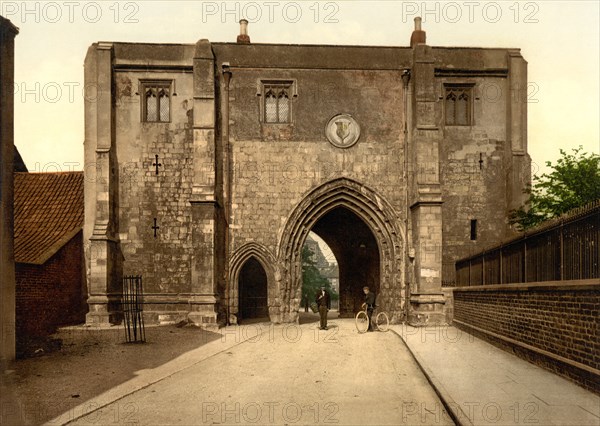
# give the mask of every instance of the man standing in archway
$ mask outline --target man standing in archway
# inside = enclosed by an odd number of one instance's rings
[[[365,300],[362,306],[366,307],[368,319],[368,330],[369,332],[373,331],[372,326],[371,320],[375,305],[375,293],[371,292],[368,286],[364,286],[363,290],[365,294]]]
[[[316,302],[318,306],[319,310],[320,318],[320,330],[328,330],[327,323],[327,315],[328,311],[331,307],[331,298],[329,292],[325,288],[325,286],[321,286],[321,290],[316,294]]]

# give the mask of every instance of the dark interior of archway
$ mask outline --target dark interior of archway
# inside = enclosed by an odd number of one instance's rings
[[[238,284],[239,297],[238,320],[244,320],[268,317],[267,292],[267,276],[260,262],[256,258],[252,257],[245,262],[240,272]]]
[[[331,249],[338,263],[339,271],[339,288],[340,296],[339,309],[340,317],[352,317],[361,309],[361,305],[364,299],[363,286],[368,286],[377,294],[379,289],[380,277],[380,261],[378,245],[372,232],[362,219],[349,210],[343,207],[337,207],[320,218],[311,230],[324,240]]]

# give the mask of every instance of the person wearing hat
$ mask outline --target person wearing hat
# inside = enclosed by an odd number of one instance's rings
[[[368,286],[362,287],[365,295],[364,303],[362,305],[363,309],[366,307],[368,319],[368,332],[372,332],[373,330],[371,322],[372,315],[375,307],[375,293],[371,292]]]
[[[325,286],[321,286],[321,290],[317,292],[315,301],[318,306],[320,317],[320,330],[327,330],[327,313],[331,306],[331,300],[329,292],[325,288]]]

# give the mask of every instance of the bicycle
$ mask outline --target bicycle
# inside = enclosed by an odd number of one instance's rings
[[[387,332],[389,328],[389,319],[387,313],[382,311],[371,317],[372,324],[376,326],[378,331]],[[364,333],[368,331],[368,320],[367,307],[368,306],[364,305],[364,309],[360,311],[356,314],[355,321],[356,327],[359,333]]]

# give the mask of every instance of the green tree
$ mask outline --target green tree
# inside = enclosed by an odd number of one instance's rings
[[[315,297],[321,286],[325,286],[326,290],[330,293],[332,300],[337,300],[340,296],[334,292],[328,279],[324,277],[316,266],[316,262],[313,257],[315,253],[305,245],[302,250],[302,276],[303,280],[302,289],[302,306],[306,307],[310,303],[315,301]]]
[[[515,224],[522,230],[534,227],[545,221],[561,215],[572,209],[585,205],[596,200],[600,199],[600,155],[594,153],[590,154],[582,152],[584,147],[572,149],[573,154],[569,154],[561,149],[561,156],[554,165],[549,160],[545,164],[553,170],[540,176],[534,175],[533,184],[527,188],[526,193],[530,195],[524,206],[512,211],[510,215],[510,224]]]

